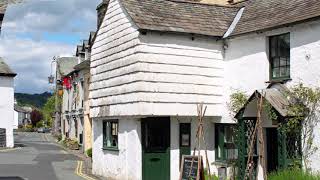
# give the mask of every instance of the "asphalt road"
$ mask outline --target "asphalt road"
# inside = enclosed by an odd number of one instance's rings
[[[0,151],[0,180],[83,180],[85,179],[79,176],[75,173],[79,158],[71,154],[70,154],[52,141],[51,136],[47,134],[31,133],[15,133],[15,144],[22,147],[7,151]]]

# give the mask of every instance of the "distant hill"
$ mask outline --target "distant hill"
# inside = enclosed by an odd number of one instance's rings
[[[31,94],[19,93],[15,93],[15,99],[17,100],[18,104],[22,106],[29,105],[39,108],[42,108],[43,106],[46,102],[48,98],[52,96],[52,94],[48,92],[45,92],[41,94]]]

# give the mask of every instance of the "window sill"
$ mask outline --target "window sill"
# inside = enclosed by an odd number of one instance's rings
[[[113,151],[119,151],[119,149],[115,147],[103,147],[102,150]]]
[[[293,80],[290,78],[280,78],[278,79],[272,79],[266,82],[267,83],[273,84],[276,83],[287,83],[285,82]]]
[[[225,160],[215,160],[215,162],[210,163],[213,165],[224,167],[224,166],[228,166],[230,164]]]

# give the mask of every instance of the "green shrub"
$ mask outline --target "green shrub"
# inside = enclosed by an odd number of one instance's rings
[[[320,175],[318,175],[307,173],[299,169],[287,169],[289,170],[285,170],[272,173],[268,175],[268,180],[320,180]]]
[[[44,125],[43,121],[40,121],[36,123],[36,128],[40,128],[45,126]]]
[[[27,125],[22,129],[26,132],[34,132],[34,128],[33,128],[32,124],[29,124]]]
[[[204,169],[204,172],[205,180],[219,180],[219,178],[215,175],[214,174],[210,175],[208,173],[207,169]]]
[[[57,138],[57,139],[59,143],[62,139],[62,135],[60,134],[56,136],[58,137]]]
[[[67,138],[65,139],[64,139],[62,143],[63,143],[63,145],[72,150],[78,150],[79,148],[79,144],[77,140],[74,140]]]
[[[87,150],[86,153],[88,157],[92,158],[92,148],[91,148]]]

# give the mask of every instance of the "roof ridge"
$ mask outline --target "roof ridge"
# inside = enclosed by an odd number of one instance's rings
[[[238,6],[234,6],[232,3],[232,5],[228,5],[214,4],[203,3],[189,0],[166,0],[169,1],[179,3],[183,3],[194,4],[206,6],[214,6],[219,7],[230,8],[239,9],[239,7]],[[240,1],[243,2],[248,0],[242,0],[244,1]]]

